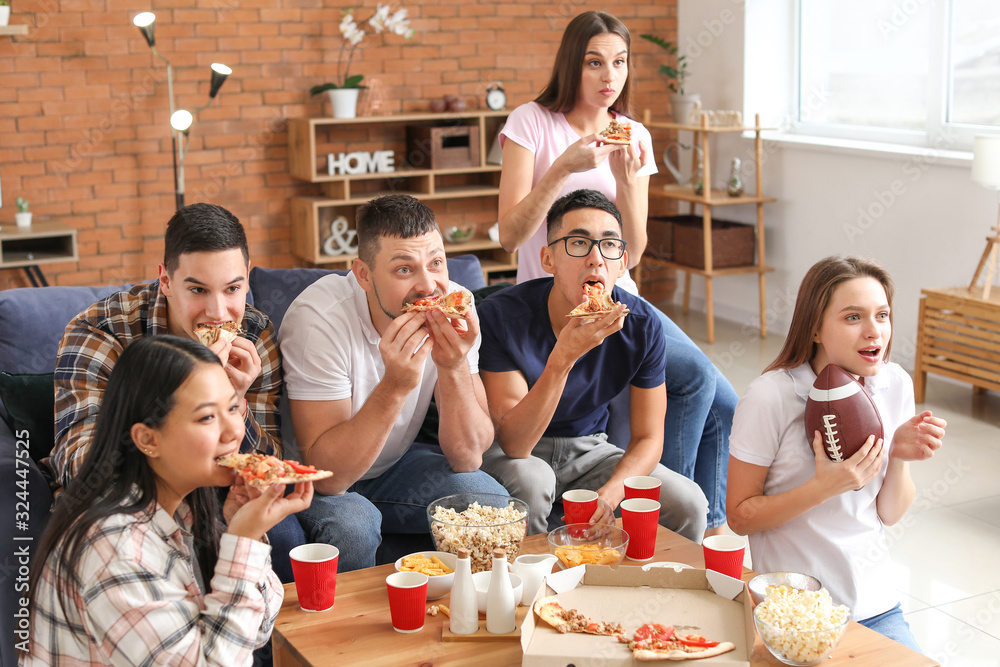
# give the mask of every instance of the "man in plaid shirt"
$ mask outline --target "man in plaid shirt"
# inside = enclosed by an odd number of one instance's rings
[[[141,337],[168,333],[196,339],[195,328],[203,324],[239,323],[243,332],[231,344],[221,338],[209,348],[219,356],[231,381],[244,403],[245,434],[240,451],[281,455],[278,397],[282,381],[281,364],[273,327],[265,314],[245,303],[248,290],[249,252],[244,229],[236,217],[222,207],[200,203],[183,207],[169,220],[165,237],[164,263],[159,266],[159,279],[109,296],[89,307],[70,322],[60,344],[55,371],[56,442],[50,458],[46,460],[55,480],[64,487],[77,474],[89,449],[110,372],[124,348]],[[288,550],[306,540],[295,516],[289,516],[267,534],[273,546],[274,569],[284,582],[292,581]]]

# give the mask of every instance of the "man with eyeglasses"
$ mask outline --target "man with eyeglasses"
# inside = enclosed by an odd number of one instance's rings
[[[541,249],[541,266],[554,277],[530,280],[494,294],[479,306],[482,336],[480,369],[497,438],[483,458],[481,469],[495,477],[513,495],[529,503],[528,533],[546,532],[553,502],[569,489],[596,490],[599,501],[590,523],[614,523],[616,509],[624,497],[624,479],[645,474],[660,479],[660,524],[700,543],[707,525],[707,499],[697,484],[659,463],[663,447],[666,404],[664,338],[658,318],[644,302],[613,285],[628,266],[620,212],[608,198],[594,190],[576,190],[557,200],[548,212],[547,246]],[[607,440],[606,430],[611,400],[628,387],[630,404],[630,440],[624,450]],[[589,286],[600,284],[618,304],[610,312],[590,318],[566,317],[586,296]]]

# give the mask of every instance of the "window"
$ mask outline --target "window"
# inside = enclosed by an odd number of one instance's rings
[[[745,110],[767,112],[769,125],[778,122],[786,135],[969,150],[974,135],[1000,130],[1000,13],[994,0],[759,0],[747,6]],[[781,39],[782,28],[791,32],[792,38]]]

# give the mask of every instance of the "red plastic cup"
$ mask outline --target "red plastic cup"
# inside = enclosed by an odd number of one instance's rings
[[[414,633],[423,629],[426,610],[428,576],[418,572],[397,572],[387,576],[386,581],[392,626],[395,631],[402,633]]]
[[[596,491],[581,489],[568,490],[562,494],[565,521],[566,525],[575,523],[584,524],[589,523],[598,506],[598,495]],[[573,537],[580,537],[584,529],[576,528],[569,531]]]
[[[646,498],[657,501],[659,500],[661,481],[655,477],[649,476],[634,476],[625,479],[624,484],[625,499],[636,498]]]
[[[730,535],[717,535],[706,537],[703,542],[703,549],[706,569],[715,571],[740,580],[742,575],[744,555],[747,541],[742,537]]]
[[[652,559],[654,554],[658,521],[661,507],[660,502],[646,498],[631,498],[622,501],[620,505],[622,516],[623,528],[629,536],[629,540],[626,555],[629,559],[637,561],[647,561]]]
[[[295,547],[289,553],[300,607],[307,612],[326,611],[334,607],[337,572],[339,560],[339,548],[323,543],[310,543]]]

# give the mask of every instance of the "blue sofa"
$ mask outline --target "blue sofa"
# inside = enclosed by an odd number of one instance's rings
[[[51,449],[54,440],[52,374],[54,369],[57,349],[66,325],[78,313],[98,300],[129,285],[94,287],[43,287],[0,291],[0,372],[8,374],[0,379],[8,406],[0,398],[0,482],[4,500],[0,503],[9,505],[0,523],[6,545],[2,552],[0,575],[0,667],[13,667],[17,662],[15,643],[26,637],[14,633],[27,624],[20,602],[26,591],[28,565],[52,502],[48,484],[37,464]],[[289,305],[312,282],[332,271],[321,269],[269,269],[254,267],[250,273],[248,301],[267,314],[278,330]],[[485,286],[479,260],[472,254],[447,259],[451,280],[474,290]]]

